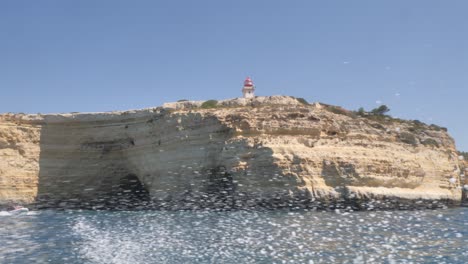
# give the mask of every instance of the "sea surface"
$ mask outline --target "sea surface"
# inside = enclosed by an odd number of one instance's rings
[[[13,216],[6,212],[0,212],[0,263],[132,263],[288,263],[468,263],[468,208],[453,208],[449,209],[410,211],[368,211],[354,212],[332,211],[292,211],[288,210],[266,211],[179,211],[175,212],[161,211],[34,211],[23,215]]]

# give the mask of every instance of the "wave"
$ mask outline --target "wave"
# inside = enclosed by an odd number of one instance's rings
[[[0,211],[0,216],[11,216],[11,214],[7,211]]]

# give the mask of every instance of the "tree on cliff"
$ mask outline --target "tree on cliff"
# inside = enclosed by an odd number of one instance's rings
[[[359,108],[358,111],[355,111],[356,114],[360,116],[370,116],[368,115],[375,116],[383,116],[391,110],[385,105],[382,105],[368,112],[362,107]]]
[[[383,105],[379,106],[379,107],[372,110],[371,111],[372,114],[375,115],[384,115],[391,110],[385,105]]]

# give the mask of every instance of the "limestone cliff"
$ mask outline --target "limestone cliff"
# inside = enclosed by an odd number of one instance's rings
[[[64,207],[110,207],[141,206],[183,208],[215,207],[282,206],[331,207],[347,205],[354,207],[405,207],[411,204],[459,203],[462,197],[460,182],[461,169],[453,140],[444,129],[437,126],[379,116],[360,116],[338,107],[318,104],[304,104],[292,97],[274,96],[220,101],[216,108],[204,109],[201,102],[178,102],[151,109],[121,112],[36,115],[0,114],[0,205],[13,202],[41,206]]]
[[[463,189],[462,190],[462,203],[464,206],[468,206],[468,161],[467,157],[468,157],[467,153],[462,153],[465,155],[460,156],[460,168],[462,173],[461,174],[461,184]]]

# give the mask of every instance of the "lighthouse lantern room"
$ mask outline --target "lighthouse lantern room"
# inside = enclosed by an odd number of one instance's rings
[[[253,84],[253,82],[250,77],[247,77],[244,82],[244,85],[242,91],[244,99],[245,98],[254,98],[254,93],[255,87]]]

